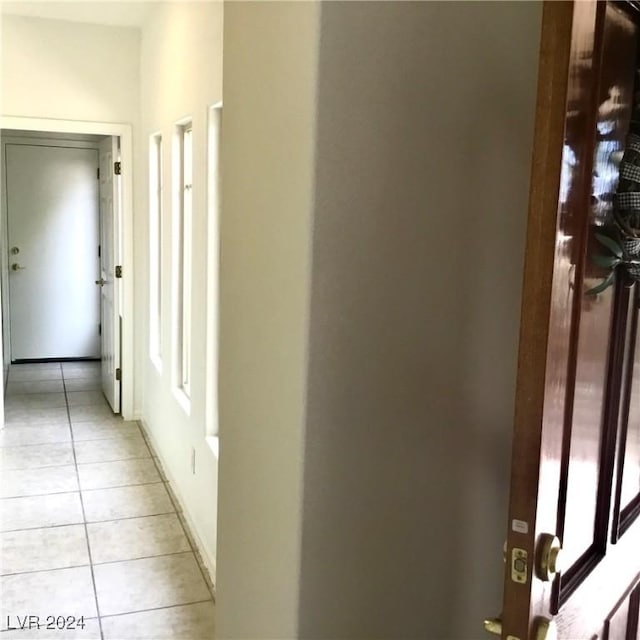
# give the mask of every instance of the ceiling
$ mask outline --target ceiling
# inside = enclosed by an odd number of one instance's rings
[[[144,0],[120,1],[100,1],[86,0],[64,1],[33,1],[29,0],[15,1],[3,1],[0,4],[3,14],[80,22],[115,26],[140,27],[144,24],[157,2]]]

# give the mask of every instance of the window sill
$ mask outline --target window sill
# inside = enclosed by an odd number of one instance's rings
[[[150,360],[159,375],[162,375],[163,366],[162,365],[162,361],[160,357],[152,355],[151,357],[150,355]]]
[[[181,407],[185,412],[188,417],[190,416],[191,406],[191,401],[183,389],[179,388],[174,388],[174,396]]]
[[[216,460],[219,460],[219,436],[207,436],[205,439],[214,456]]]

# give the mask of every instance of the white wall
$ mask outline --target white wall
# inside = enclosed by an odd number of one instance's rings
[[[220,383],[220,478],[216,632],[219,639],[291,639],[297,637],[305,392],[313,182],[313,166],[319,13],[317,3],[225,2],[224,105],[222,156]]]
[[[136,123],[138,117],[139,97],[139,29],[101,26],[5,15],[2,21],[2,115],[125,123]]]
[[[141,198],[135,221],[137,292],[136,318],[139,323],[137,346],[142,368],[142,416],[204,553],[212,574],[215,570],[217,477],[217,457],[205,440],[205,384],[207,225],[207,174],[206,169],[207,109],[222,98],[222,26],[223,6],[221,2],[160,3],[143,29],[141,53],[141,141],[138,157],[138,171]],[[189,416],[175,397],[171,370],[175,364],[171,357],[172,241],[172,142],[175,122],[187,117],[192,118],[194,142],[193,213],[193,301],[191,410]],[[148,334],[149,298],[148,152],[150,135],[159,132],[163,135],[164,185],[163,216],[164,234],[162,271],[163,301],[162,367],[160,372],[150,359]],[[196,473],[192,473],[191,463],[192,449],[195,449]]]
[[[229,2],[225,11],[225,112],[223,154],[221,438],[218,604],[219,638],[481,638],[482,618],[500,611],[520,296],[540,24],[538,3],[390,3],[323,3],[317,77],[314,81],[318,25],[293,18],[294,7]],[[312,281],[305,277],[303,248],[312,240]],[[311,294],[309,326],[302,327],[307,285]],[[303,513],[299,509],[301,468],[303,472]],[[309,368],[304,368],[305,343],[309,343]]]

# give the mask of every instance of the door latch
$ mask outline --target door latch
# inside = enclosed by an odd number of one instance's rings
[[[513,548],[511,555],[511,579],[515,582],[521,584],[526,584],[528,577],[528,554],[527,550],[520,548]]]

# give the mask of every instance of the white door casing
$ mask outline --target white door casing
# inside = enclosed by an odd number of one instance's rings
[[[6,176],[11,347],[11,361],[52,358],[91,358],[99,356],[99,298],[94,283],[98,273],[98,208],[97,153],[95,149],[30,144],[6,144]]]
[[[120,279],[116,277],[116,267],[119,263],[120,252],[119,207],[119,177],[114,174],[114,165],[118,157],[117,137],[109,137],[99,144],[100,184],[100,271],[99,287],[101,292],[101,367],[102,389],[114,413],[120,413],[121,384],[116,372],[120,367]]]

